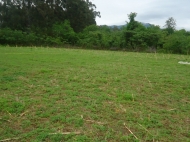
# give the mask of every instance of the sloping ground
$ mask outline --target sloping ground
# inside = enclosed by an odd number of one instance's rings
[[[178,64],[178,61],[190,61],[190,57],[182,55],[156,54],[121,52],[99,51],[67,49],[37,48],[26,48],[0,47],[0,140],[15,141],[71,141],[108,141],[112,142],[125,141],[169,141],[173,142],[186,141],[190,140],[190,77],[190,65]]]

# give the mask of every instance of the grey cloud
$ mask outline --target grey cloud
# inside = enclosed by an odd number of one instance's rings
[[[96,4],[97,8],[101,13],[102,17],[101,19],[97,18],[97,24],[104,24],[111,25],[120,23],[125,24],[125,21],[128,21],[127,13],[128,14],[131,12],[137,12],[138,16],[137,14],[136,20],[153,24],[162,26],[166,23],[165,22],[169,17],[173,17],[177,21],[177,25],[178,27],[182,27],[188,29],[190,29],[190,25],[189,21],[190,17],[190,10],[189,6],[190,4],[190,0],[143,0],[145,1],[136,0],[130,1],[132,0],[119,0],[115,1],[105,0],[92,0],[93,3]]]

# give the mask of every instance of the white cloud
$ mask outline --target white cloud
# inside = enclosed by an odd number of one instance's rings
[[[128,21],[128,16],[126,15],[132,12],[136,12],[137,14],[136,20],[142,22],[154,24],[159,26],[162,27],[165,25],[165,21],[170,17],[173,17],[177,22],[177,27],[178,29],[183,28],[190,30],[190,20],[189,22],[190,16],[190,10],[189,6],[190,4],[190,0],[146,0],[142,1],[138,0],[116,0],[118,1],[112,0],[91,0],[97,7],[97,11],[101,11],[101,18],[97,18],[96,20],[98,25],[118,25],[125,24],[125,21]]]

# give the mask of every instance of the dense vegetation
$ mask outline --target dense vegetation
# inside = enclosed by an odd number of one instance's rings
[[[178,61],[190,61],[190,56],[186,55],[178,55],[154,53],[154,54],[149,53],[117,52],[93,50],[52,48],[3,47],[1,45],[0,50],[0,141],[29,142],[27,141],[38,142],[44,141],[51,142],[58,142],[62,141],[73,142],[154,142],[188,142],[190,139],[190,129],[189,125],[190,117],[190,78],[189,65],[178,64]]]
[[[183,29],[181,30],[176,30],[176,21],[171,17],[166,22],[165,28],[163,30],[158,26],[152,25],[148,27],[144,27],[140,22],[135,21],[136,13],[131,13],[128,15],[129,21],[126,25],[121,28],[116,28],[118,27],[111,28],[107,26],[97,26],[95,19],[98,15],[99,18],[101,13],[96,11],[96,6],[88,0],[42,0],[38,1],[34,0],[2,0],[0,3],[0,44],[5,45],[17,45],[38,46],[42,45],[51,46],[62,46],[66,44],[74,46],[79,46],[84,48],[122,50],[138,51],[157,52],[177,53],[184,54],[189,54],[190,48],[190,32]]]

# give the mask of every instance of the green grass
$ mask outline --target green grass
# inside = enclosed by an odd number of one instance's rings
[[[101,51],[52,48],[0,47],[0,140],[11,139],[18,142],[31,141],[50,141],[54,142],[61,141],[97,142],[140,141],[164,141],[169,142],[190,141],[190,65],[184,65],[178,64],[178,61],[190,61],[190,56],[181,55],[159,54],[136,53],[126,52]],[[71,132],[70,134],[62,134],[60,133]],[[132,135],[128,129],[134,133]]]

